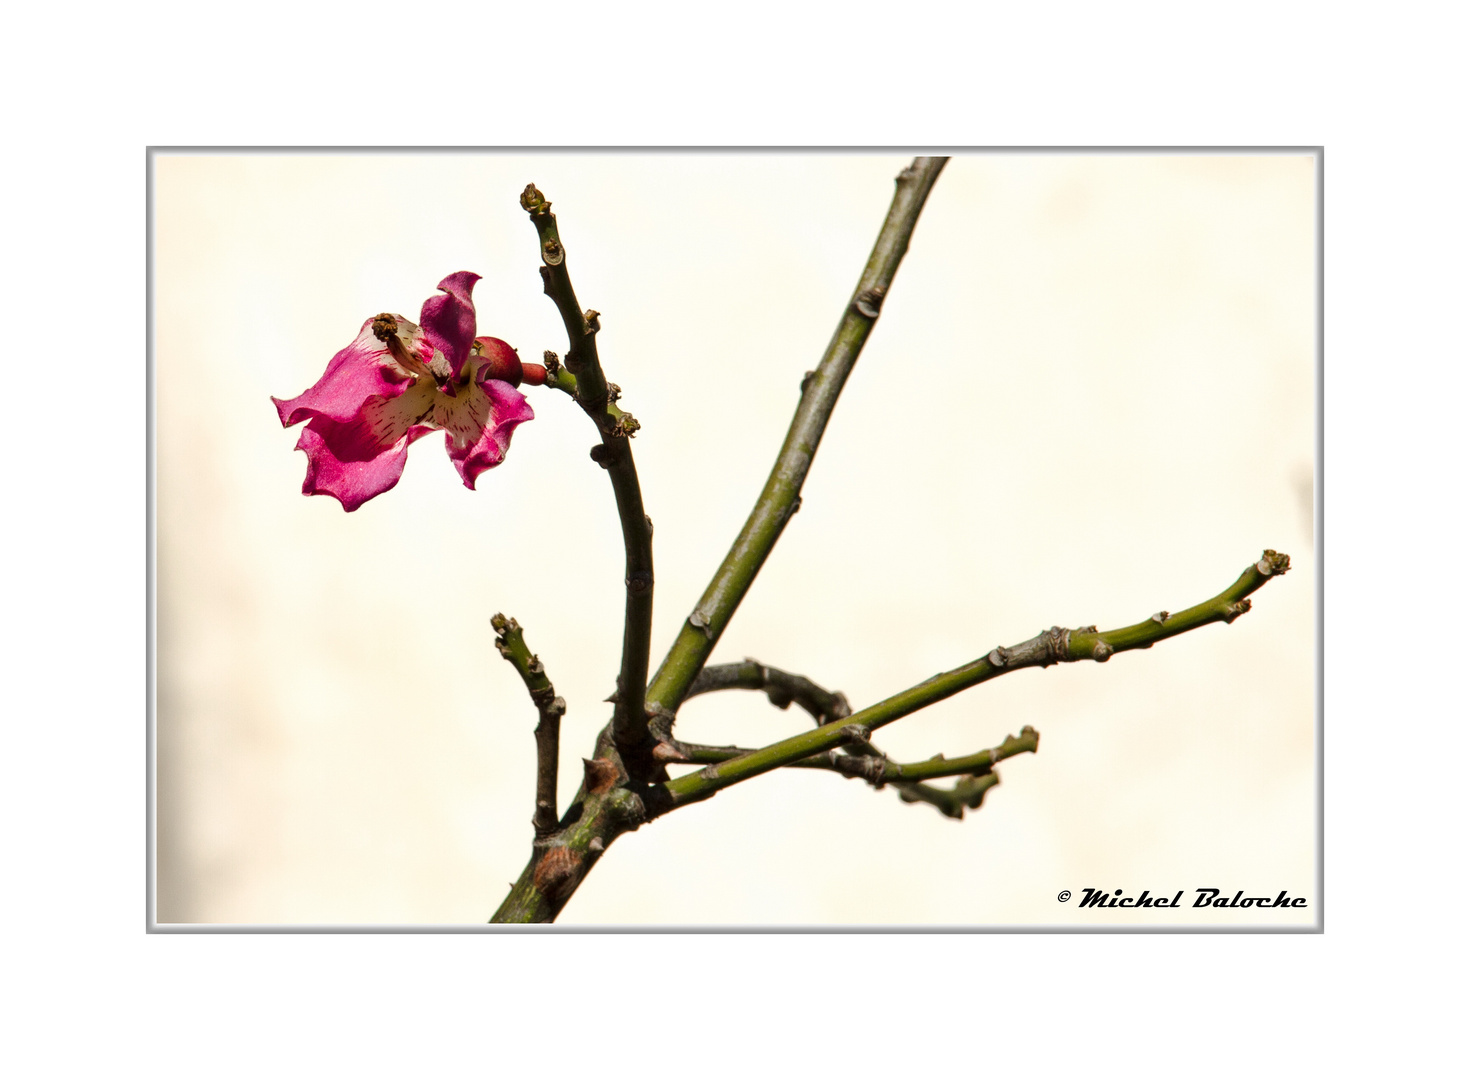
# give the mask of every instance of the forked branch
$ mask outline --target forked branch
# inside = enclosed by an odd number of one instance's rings
[[[849,716],[852,711],[844,693],[828,691],[805,677],[789,673],[748,658],[743,663],[708,666],[700,672],[685,699],[719,690],[740,688],[765,691],[772,704],[785,710],[795,700],[820,725]],[[929,803],[950,818],[962,819],[966,808],[979,809],[986,791],[1000,782],[998,776],[988,771],[965,777],[952,788],[940,788],[895,774],[883,774],[877,788],[891,783],[905,803]],[[840,755],[835,751],[794,762],[791,767],[828,768],[848,776],[874,774],[872,759],[891,760],[868,741],[854,741],[843,747]],[[717,763],[754,751],[731,746],[718,747],[676,741],[666,737],[662,761],[700,764]],[[947,776],[965,773],[963,765]]]
[[[1247,597],[1273,577],[1288,572],[1290,557],[1267,549],[1260,560],[1244,571],[1234,584],[1216,597],[1174,615],[1164,610],[1138,624],[1102,633],[1091,625],[1072,630],[1055,627],[1013,647],[998,647],[974,662],[939,675],[853,715],[665,783],[674,808],[711,797],[724,788],[814,755],[825,753],[852,741],[848,729],[856,725],[869,732],[968,688],[1014,670],[1091,659],[1102,663],[1118,652],[1149,648],[1156,642],[1217,622],[1230,623],[1251,608]]]

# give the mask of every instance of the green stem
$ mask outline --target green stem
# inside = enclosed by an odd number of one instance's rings
[[[800,491],[838,397],[870,333],[905,252],[925,200],[947,159],[920,157],[898,175],[892,204],[861,278],[818,367],[804,382],[801,401],[769,478],[741,532],[693,612],[688,617],[647,691],[652,710],[676,712],[800,501]]]
[[[556,797],[558,770],[560,721],[566,710],[566,701],[556,694],[539,658],[531,653],[524,640],[522,629],[515,620],[498,613],[490,620],[497,633],[496,645],[499,652],[519,673],[539,714],[538,723],[534,733],[537,747],[537,771],[536,800],[533,825],[538,841],[551,835],[557,830]]]
[[[738,688],[765,690],[773,705],[785,709],[794,700],[815,718],[818,725],[849,716],[852,711],[844,694],[829,692],[802,676],[791,674],[747,658],[743,663],[708,666],[700,672],[687,697],[718,690]],[[999,783],[999,777],[987,770],[979,775],[968,775],[952,788],[940,788],[910,779],[902,779],[901,771],[883,776],[882,784],[892,783],[904,803],[930,803],[951,819],[962,820],[966,808],[978,809],[987,790]],[[859,758],[891,760],[869,742],[854,742],[844,747],[844,754],[834,758],[834,751],[793,762],[791,767],[826,768],[851,776],[872,774],[876,766]],[[731,746],[712,746],[679,742],[669,739],[669,744],[681,757],[668,759],[697,764],[719,763],[754,751]],[[957,766],[943,775],[959,775],[971,770],[972,759],[950,759],[948,766]],[[973,756],[973,763],[994,763],[994,758],[983,758],[984,753]]]
[[[917,763],[898,763],[879,754],[851,755],[831,751],[790,762],[786,767],[819,769],[837,772],[849,778],[860,778],[879,788],[889,784],[910,783],[953,776],[974,776],[988,773],[996,763],[1023,752],[1036,752],[1040,734],[1027,725],[1018,736],[1010,736],[999,746],[962,757],[945,759],[942,755]],[[692,764],[718,764],[755,751],[737,748],[681,744]]]
[[[608,471],[615,495],[625,550],[625,615],[623,649],[613,723],[613,739],[632,775],[646,782],[655,771],[647,752],[651,744],[644,701],[648,673],[653,602],[652,522],[646,515],[629,439],[638,428],[637,421],[617,407],[600,365],[597,348],[598,312],[581,310],[569,276],[565,252],[550,203],[533,184],[528,184],[520,199],[537,231],[543,263],[541,271],[545,293],[553,299],[562,318],[569,342],[564,372],[549,371],[549,383],[573,395],[596,426],[602,441],[593,451],[593,459]]]
[[[932,678],[853,715],[665,783],[674,808],[708,798],[725,788],[802,759],[833,750],[851,741],[854,726],[870,732],[975,685],[1014,670],[1089,659],[1104,663],[1116,652],[1148,648],[1159,641],[1217,622],[1229,623],[1251,608],[1247,596],[1290,568],[1289,557],[1267,549],[1261,560],[1244,571],[1232,586],[1210,600],[1173,615],[1163,611],[1139,624],[1099,633],[1094,625],[1068,631],[1057,626],[1011,648],[999,647],[974,662]]]

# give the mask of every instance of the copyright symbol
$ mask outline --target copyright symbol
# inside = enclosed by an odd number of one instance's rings
[[[1059,902],[1065,903],[1070,900],[1072,894],[1067,890],[1063,890],[1058,894],[1057,898]]]

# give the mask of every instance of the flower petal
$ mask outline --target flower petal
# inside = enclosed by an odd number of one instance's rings
[[[282,425],[288,427],[312,417],[322,417],[341,422],[349,422],[371,397],[392,398],[403,393],[413,381],[413,376],[393,360],[387,345],[375,336],[373,326],[375,318],[366,320],[357,338],[333,357],[323,375],[315,385],[296,398],[283,400],[272,397]],[[418,328],[399,315],[400,335],[418,336]]]
[[[473,491],[478,475],[502,462],[508,448],[514,428],[521,423],[534,418],[534,413],[525,397],[507,383],[491,379],[472,384],[464,396],[470,399],[477,428],[477,438],[471,439],[457,431],[463,424],[446,424],[446,450],[466,486]]]
[[[445,294],[431,297],[423,303],[420,320],[426,340],[449,361],[449,379],[457,380],[460,376],[475,336],[476,322],[471,292],[480,275],[465,271],[452,274],[441,281],[437,287]]]
[[[384,446],[374,439],[368,426],[361,421],[344,424],[322,416],[314,416],[302,431],[296,448],[308,454],[308,467],[302,491],[305,495],[327,494],[337,498],[346,512],[353,512],[369,499],[394,487],[401,476],[410,444],[432,430],[428,425],[412,425],[396,441]]]

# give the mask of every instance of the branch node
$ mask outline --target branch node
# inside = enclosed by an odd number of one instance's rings
[[[1070,662],[1069,654],[1071,630],[1054,625],[1040,635],[1042,650],[1040,664],[1043,668],[1061,662]]]
[[[1112,645],[1100,638],[1099,638],[1094,645],[1091,653],[1092,659],[1100,663],[1106,662],[1115,650]]]
[[[564,261],[565,253],[559,242],[554,238],[548,238],[542,246],[543,260],[547,266],[558,266]]]
[[[611,458],[611,453],[605,444],[599,443],[591,447],[589,451],[589,458],[605,470],[609,469],[612,463]]]
[[[1251,610],[1252,603],[1249,598],[1245,598],[1237,602],[1227,605],[1223,621],[1228,625],[1241,615]]]
[[[543,355],[543,363],[546,368],[549,380],[555,380],[561,369],[561,364],[557,353],[550,350],[544,350]]]
[[[707,639],[713,640],[713,633],[708,616],[702,609],[696,608],[690,615],[687,620],[690,625],[704,634]]]
[[[998,668],[1005,668],[1010,655],[1009,651],[1003,646],[997,646],[988,655],[987,659],[992,666]]]
[[[870,319],[877,319],[887,290],[882,286],[874,286],[859,293],[853,302],[853,308],[862,315]]]
[[[807,370],[804,374],[801,380],[800,387],[801,393],[805,393],[809,385],[817,373],[813,370]]]
[[[1150,617],[1152,621],[1162,626],[1167,622],[1170,614],[1167,610],[1161,610]]]
[[[602,837],[594,837],[588,844],[588,852],[600,853],[605,850],[605,845]]]

